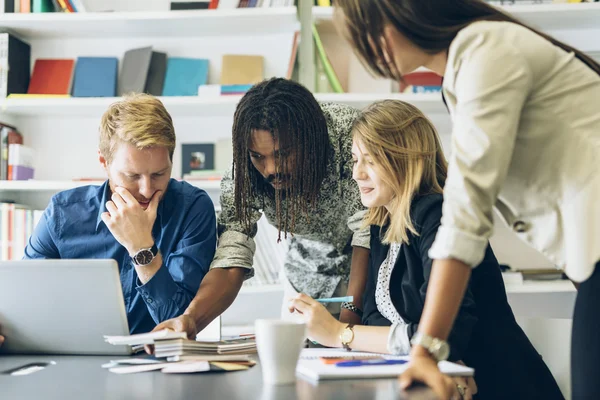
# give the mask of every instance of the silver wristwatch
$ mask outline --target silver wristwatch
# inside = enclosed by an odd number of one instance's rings
[[[449,344],[445,341],[419,332],[416,332],[413,336],[410,342],[412,346],[418,345],[422,347],[428,351],[434,359],[438,361],[438,362],[447,360],[449,356],[450,350]]]

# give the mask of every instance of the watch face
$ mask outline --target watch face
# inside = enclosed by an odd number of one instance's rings
[[[351,329],[347,328],[342,332],[341,339],[343,343],[348,343],[352,341],[353,339],[353,332]]]
[[[151,263],[154,257],[152,252],[149,250],[145,249],[140,251],[134,256],[134,260],[136,264],[141,265],[147,265]]]
[[[444,341],[439,341],[433,346],[432,350],[432,354],[433,352],[435,357],[438,361],[443,361],[448,359],[450,351],[450,349],[448,343]]]

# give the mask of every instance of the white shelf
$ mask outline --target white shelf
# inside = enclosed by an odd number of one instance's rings
[[[0,29],[9,30],[26,39],[64,38],[69,39],[77,38],[160,37],[220,36],[232,36],[267,33],[292,32],[298,29],[299,25],[295,7],[263,8],[185,11],[145,12],[107,12],[77,13],[34,13],[26,14],[10,13],[0,14]]]
[[[580,3],[564,4],[539,4],[517,5],[507,5],[499,7],[500,8],[526,23],[543,30],[591,29],[592,28],[600,29],[600,3]],[[322,23],[326,24],[331,23],[333,12],[333,7],[313,7],[313,17],[317,23]]]
[[[122,99],[118,97],[102,98],[73,98],[8,98],[0,102],[0,113],[21,116],[93,117],[100,118],[109,105]],[[173,117],[182,116],[208,117],[217,116],[232,116],[236,106],[242,96],[232,95],[213,98],[193,97],[159,97]]]
[[[0,113],[19,116],[92,117],[100,118],[110,104],[121,99],[119,98],[17,98],[13,99],[6,99],[0,103]],[[214,98],[192,97],[159,97],[173,117],[229,117],[233,115],[235,108],[241,97],[242,96],[223,96]],[[319,101],[328,101],[351,105],[361,109],[374,101],[386,98],[399,99],[413,104],[425,112],[447,112],[439,94],[349,94],[326,93],[315,95]]]
[[[82,186],[91,185],[101,185],[104,181],[53,181],[30,180],[26,181],[0,181],[0,191],[25,192],[56,192]],[[220,190],[220,181],[206,181],[192,180],[188,182],[192,185],[205,190]]]
[[[369,93],[365,94],[355,93],[324,93],[315,95],[319,101],[340,103],[349,105],[361,109],[379,100],[388,99],[402,100],[415,106],[425,113],[442,113],[446,114],[447,110],[442,100],[441,93],[412,94],[398,93],[387,94]]]
[[[570,280],[534,281],[527,280],[520,284],[505,284],[507,294],[537,294],[560,293],[565,293],[576,292],[576,289]]]

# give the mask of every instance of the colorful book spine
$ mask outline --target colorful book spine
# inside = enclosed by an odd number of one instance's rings
[[[33,179],[34,175],[34,151],[32,148],[19,144],[10,144],[8,154],[8,180],[26,180]]]

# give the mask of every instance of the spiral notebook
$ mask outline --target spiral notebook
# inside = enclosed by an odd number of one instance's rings
[[[321,357],[359,358],[360,357],[381,356],[387,359],[394,359],[409,360],[409,356],[394,356],[386,354],[381,354],[355,351],[349,352],[342,349],[330,349],[310,348],[308,349],[303,349],[296,369],[297,375],[306,379],[314,381],[334,379],[390,378],[400,376],[407,369],[407,364],[385,365],[372,365],[352,367],[340,367],[333,364],[326,364],[321,361]],[[447,361],[442,361],[438,365],[442,373],[452,376],[474,376],[474,369]]]

